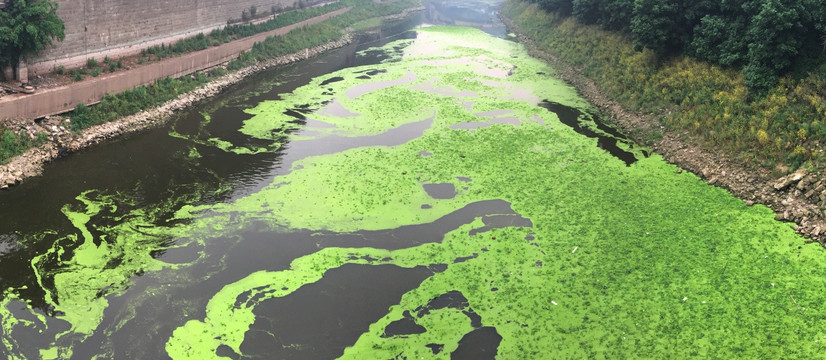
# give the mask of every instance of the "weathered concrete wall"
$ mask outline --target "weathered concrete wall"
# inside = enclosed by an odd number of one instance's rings
[[[58,65],[70,67],[82,65],[88,57],[115,57],[131,55],[146,47],[162,43],[168,43],[203,31],[207,32],[226,25],[227,20],[240,18],[243,10],[255,5],[259,12],[269,11],[273,5],[284,7],[294,7],[298,0],[158,0],[154,1],[140,0],[56,0],[59,5],[58,14],[66,25],[66,36],[64,40],[43,51],[40,55],[28,61],[31,76],[49,70]]]
[[[344,8],[275,30],[230,42],[222,45],[143,65],[133,70],[116,72],[65,86],[43,90],[33,94],[16,94],[0,98],[0,119],[9,118],[33,119],[69,111],[80,103],[89,104],[97,103],[108,93],[114,94],[167,77],[178,77],[221,64],[236,58],[242,52],[251,49],[254,43],[264,41],[267,37],[282,35],[296,28],[319,22],[346,12],[350,8]]]

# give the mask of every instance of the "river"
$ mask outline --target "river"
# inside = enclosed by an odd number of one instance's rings
[[[2,354],[8,358],[145,359],[329,359],[447,358],[462,359],[730,357],[743,358],[810,357],[821,355],[826,341],[823,249],[807,244],[763,206],[752,206],[668,163],[601,122],[595,110],[541,61],[531,58],[495,18],[494,2],[478,1],[428,1],[422,14],[359,37],[358,43],[301,63],[264,72],[175,116],[165,125],[108,142],[49,164],[43,174],[0,194],[0,313]]]

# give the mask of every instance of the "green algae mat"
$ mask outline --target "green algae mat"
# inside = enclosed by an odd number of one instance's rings
[[[243,110],[244,117],[226,121],[233,131],[216,131],[222,120],[218,101],[189,126],[175,126],[168,133],[182,148],[175,161],[183,166],[200,169],[210,157],[225,159],[222,164],[272,158],[271,167],[245,176],[256,180],[220,179],[219,169],[188,170],[218,180],[205,184],[173,183],[151,208],[138,195],[90,188],[62,207],[62,215],[74,230],[18,234],[20,248],[55,238],[34,253],[20,271],[31,272],[30,285],[4,285],[1,310],[3,354],[15,358],[239,358],[449,359],[539,359],[539,358],[819,358],[826,342],[826,254],[816,245],[805,245],[787,224],[774,221],[771,209],[743,202],[636,146],[589,115],[595,111],[574,90],[554,77],[554,70],[527,55],[520,45],[467,27],[424,27],[414,37],[371,49],[361,54],[381,54],[381,63],[347,68],[311,80],[274,100],[257,100]],[[112,344],[138,344],[128,350]]]

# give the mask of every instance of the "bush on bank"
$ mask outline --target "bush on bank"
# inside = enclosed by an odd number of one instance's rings
[[[71,125],[72,130],[78,131],[88,127],[112,121],[125,116],[131,115],[143,110],[160,105],[167,101],[175,98],[182,93],[190,91],[209,81],[209,77],[202,73],[196,73],[194,77],[187,76],[176,79],[168,78],[162,79],[149,86],[142,86],[128,90],[116,95],[107,94],[99,104],[89,107],[81,103],[69,114],[72,120]]]
[[[32,140],[25,134],[18,134],[11,130],[0,128],[0,164],[3,164],[7,162],[12,158],[23,153],[31,146],[39,142],[39,139]]]
[[[823,147],[826,131],[826,64],[822,64],[813,71],[797,79],[789,75],[782,77],[777,85],[769,89],[764,97],[751,98],[742,73],[736,69],[722,67],[681,55],[663,61],[651,50],[635,51],[631,36],[603,30],[597,26],[582,24],[574,18],[544,11],[535,4],[517,0],[508,0],[503,8],[503,14],[514,21],[517,26],[539,46],[577,68],[586,76],[595,81],[602,91],[629,109],[648,112],[658,116],[663,126],[696,134],[705,146],[735,153],[744,161],[754,162],[770,168],[797,168],[805,163],[816,167],[826,163]]]

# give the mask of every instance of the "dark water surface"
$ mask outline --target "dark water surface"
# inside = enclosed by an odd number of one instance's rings
[[[357,43],[313,59],[261,73],[217,96],[192,106],[164,126],[128,135],[57,160],[47,166],[42,176],[35,177],[0,195],[0,285],[4,289],[15,288],[18,296],[46,315],[51,311],[43,300],[45,294],[38,284],[30,263],[32,258],[47,251],[58,238],[77,230],[61,211],[65,204],[76,204],[78,195],[89,189],[106,189],[107,194],[124,194],[135,201],[131,204],[118,204],[126,208],[175,208],[185,204],[207,204],[227,201],[251,192],[269,183],[274,175],[286,173],[294,160],[309,156],[340,151],[349,147],[401,143],[430,123],[412,124],[394,133],[362,139],[327,138],[323,144],[304,142],[275,153],[241,156],[202,146],[196,167],[186,158],[192,143],[168,135],[171,130],[182,133],[198,131],[201,111],[211,111],[214,119],[204,130],[227,139],[247,140],[235,131],[248,115],[241,110],[262,101],[278,99],[278,94],[291,91],[315,77],[347,67],[377,63],[381,58],[357,55],[357,51],[416,35],[408,30],[423,22],[420,15],[390,27],[381,28],[381,34],[361,36]],[[191,274],[205,276],[205,281],[189,284],[163,284],[169,280],[151,275],[133,277],[129,290],[124,296],[111,296],[99,331],[81,343],[74,343],[73,358],[87,359],[99,354],[111,354],[115,358],[165,358],[164,344],[178,324],[166,320],[194,315],[181,313],[187,309],[203,309],[208,299],[224,285],[261,268],[264,263],[269,270],[283,269],[295,258],[318,250],[319,244],[347,242],[375,246],[381,243],[379,239],[348,241],[335,234],[308,239],[310,234],[261,233],[250,229],[249,233],[237,235],[245,241],[237,243],[231,239],[217,239],[209,248],[225,271],[217,272],[214,263],[200,263],[188,270]],[[377,268],[346,267],[335,271],[323,281],[290,296],[282,306],[292,314],[315,314],[320,320],[336,322],[348,335],[334,333],[321,336],[314,329],[327,326],[324,322],[298,321],[282,323],[305,343],[315,343],[323,348],[310,350],[297,358],[328,358],[363,331],[362,327],[374,321],[403,293],[417,286],[431,272],[425,268],[385,270]],[[67,324],[51,319],[48,330],[15,328],[15,339],[21,348],[0,350],[0,354],[17,353],[38,359],[38,348],[49,348],[49,337],[67,329]],[[380,276],[387,286],[377,286],[359,298],[333,297],[339,308],[328,308],[318,296],[347,286],[348,280]],[[197,258],[203,249],[192,246],[158,251],[152,255],[167,263],[188,263]],[[254,335],[245,345],[252,355],[267,358],[272,339],[257,339]],[[154,297],[146,294],[162,287],[169,287],[164,294]],[[335,313],[350,314],[346,320],[326,316]],[[328,336],[339,338],[338,342],[328,343]],[[137,299],[141,299],[139,307],[129,308]],[[119,324],[125,316],[132,318],[124,325]],[[32,317],[19,310],[20,318]]]
[[[290,172],[298,160],[360,147],[401,145],[417,138],[433,126],[434,114],[375,135],[352,137],[335,135],[293,142],[286,139],[278,150],[243,156],[210,146],[196,146],[185,138],[206,141],[215,136],[235,146],[268,144],[236,131],[253,115],[243,111],[307,84],[311,79],[349,67],[377,64],[390,56],[384,52],[363,50],[397,40],[415,38],[416,32],[407,31],[424,23],[470,25],[502,37],[506,31],[493,15],[493,7],[467,2],[430,1],[425,13],[359,37],[358,43],[297,64],[263,72],[217,96],[192,106],[162,126],[126,136],[55,161],[47,166],[43,174],[0,194],[0,283],[9,311],[3,331],[13,331],[14,343],[6,343],[0,354],[39,358],[43,349],[72,348],[71,358],[160,359],[168,357],[164,344],[185,319],[204,319],[208,300],[225,286],[258,271],[286,271],[293,260],[329,247],[364,247],[392,250],[440,242],[446,234],[481,217],[483,226],[470,230],[470,236],[505,227],[533,227],[533,223],[513,210],[510,203],[502,200],[475,201],[432,222],[393,229],[347,233],[273,230],[271,224],[245,224],[243,231],[229,235],[217,235],[207,243],[165,237],[151,249],[151,256],[169,265],[188,264],[177,272],[138,271],[124,275],[128,285],[117,284],[99,290],[98,298],[107,301],[100,324],[90,336],[60,335],[70,327],[46,300],[57,287],[41,273],[61,270],[47,266],[68,260],[59,252],[43,258],[58,241],[70,250],[82,247],[79,240],[86,235],[69,216],[89,198],[118,198],[89,221],[88,231],[97,247],[108,241],[106,230],[144,211],[151,224],[135,225],[134,232],[145,231],[150,239],[153,225],[168,226],[181,222],[174,213],[183,206],[224,203],[252,194],[271,184],[273,178]],[[324,359],[337,357],[405,294],[445,268],[447,263],[405,268],[393,265],[346,265],[327,271],[322,279],[275,301],[263,302],[254,309],[255,319],[240,348],[244,358]],[[415,320],[440,309],[454,309],[467,315],[471,327],[450,357],[458,359],[493,359],[502,338],[494,327],[482,326],[481,319],[461,292],[449,291],[385,329],[386,337],[414,334],[423,329]],[[558,114],[563,123],[590,137],[599,137],[599,146],[631,165],[637,159],[631,151],[616,145],[628,141],[597,122],[597,131],[580,124],[581,111],[546,101],[545,107]],[[421,185],[432,199],[451,199],[474,183],[470,177],[456,177],[465,186],[461,190],[451,183],[433,183]],[[303,126],[295,134],[310,137],[330,125],[304,117],[315,109],[307,107],[289,110]],[[506,117],[484,122],[466,122],[455,129],[473,129],[499,124],[519,124]],[[225,344],[214,354],[234,359],[243,357]],[[238,304],[260,300],[250,291],[237,299]],[[117,269],[129,258],[112,259],[105,269]],[[379,75],[383,70],[364,70],[358,75],[361,79]],[[443,351],[445,344],[427,344],[435,356]],[[324,87],[345,79],[331,76],[319,84]],[[505,116],[508,111],[494,110],[479,116]],[[476,253],[450,261],[459,264],[477,257]],[[41,259],[36,264],[47,268],[34,270],[33,259]],[[33,325],[10,322],[9,316]],[[423,204],[422,212],[431,208],[431,204]],[[357,96],[375,89],[363,89]],[[434,155],[421,151],[423,157]]]
[[[422,23],[454,23],[449,19],[456,9],[438,4],[430,6],[426,16],[417,16],[358,39],[358,43],[314,59],[264,72],[179,114],[166,125],[126,136],[57,160],[45,167],[44,173],[0,195],[0,288],[13,289],[16,297],[47,317],[45,325],[29,328],[13,327],[16,346],[1,351],[38,359],[40,350],[55,346],[72,348],[72,358],[87,359],[106,353],[105,357],[143,359],[168,357],[162,346],[179,324],[169,319],[202,317],[207,300],[223,286],[258,270],[284,270],[292,260],[327,246],[366,246],[391,249],[409,247],[427,241],[440,241],[444,234],[480,216],[517,216],[505,201],[490,201],[471,204],[433,223],[357,234],[279,233],[249,229],[233,238],[218,238],[205,249],[195,244],[153,251],[153,257],[170,264],[188,264],[204,254],[207,258],[186,269],[188,279],[202,279],[196,283],[166,278],[163,274],[139,273],[131,277],[128,291],[119,296],[108,296],[103,321],[93,335],[51,343],[56,335],[68,329],[68,323],[49,317],[53,314],[31,265],[32,258],[48,251],[59,238],[78,231],[61,210],[68,204],[78,204],[77,196],[89,189],[105,189],[105,195],[117,194],[133,201],[118,204],[117,214],[126,214],[130,209],[159,208],[158,224],[172,218],[172,210],[181,206],[225,202],[261,189],[275,176],[288,172],[294,161],[310,156],[333,153],[354,147],[403,144],[431,126],[432,118],[377,135],[358,138],[332,137],[289,144],[277,152],[245,157],[208,147],[198,147],[199,155],[195,163],[189,155],[192,143],[169,135],[170,131],[191,136],[203,132],[238,144],[251,140],[236,131],[249,115],[241,111],[253,104],[278,98],[278,94],[289,92],[318,76],[348,67],[374,64],[386,58],[383,53],[369,52],[358,56],[357,51],[416,35],[410,29]],[[256,358],[329,358],[336,357],[405,293],[439,270],[438,266],[403,269],[392,265],[374,266],[347,265],[331,271],[321,280],[282,299],[256,308],[257,319],[241,348],[246,356]],[[11,314],[23,319],[35,320],[16,299],[8,305]],[[470,344],[495,336],[480,328],[461,342]],[[441,189],[439,183],[428,189],[437,198],[452,197],[453,189]],[[502,36],[502,24],[485,24],[485,18],[469,19]],[[467,346],[460,347],[461,358],[478,358]],[[219,348],[217,355],[239,358],[230,348]],[[116,223],[115,217],[97,219],[100,226]],[[216,120],[200,127],[204,111]],[[290,330],[275,338],[269,331],[275,328]],[[500,222],[486,223],[485,231]],[[322,85],[342,80],[329,78]],[[501,222],[503,226],[513,226],[512,221]]]

